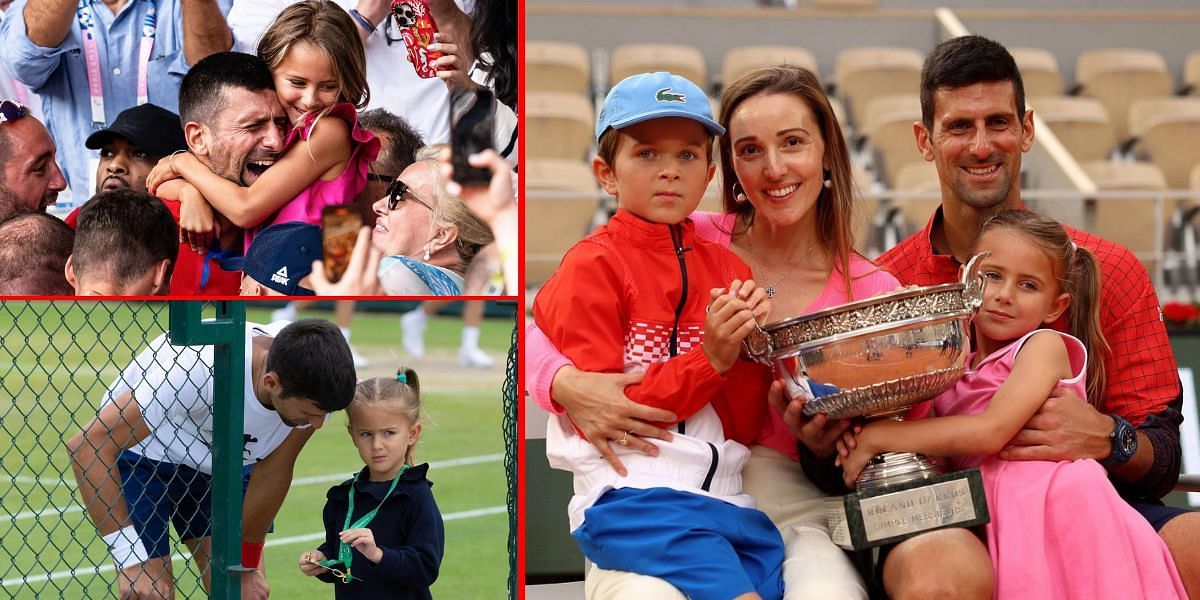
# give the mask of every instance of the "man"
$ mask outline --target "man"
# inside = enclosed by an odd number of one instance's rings
[[[31,212],[13,216],[0,224],[0,296],[21,295],[48,296],[69,296],[74,292],[64,276],[64,267],[70,255],[75,233],[56,217],[40,212]]]
[[[211,507],[207,498],[212,470],[213,348],[172,346],[164,333],[150,344],[108,388],[97,416],[66,444],[87,513],[107,544],[119,571],[120,598],[174,597],[168,523],[173,523],[180,539],[190,548],[208,589],[211,548]],[[257,568],[265,536],[286,495],[297,456],[315,430],[322,426],[331,412],[344,409],[353,397],[356,378],[349,351],[337,328],[325,321],[311,319],[263,326],[246,323],[243,462],[250,474],[244,488],[242,565]],[[242,575],[242,598],[266,599],[268,589],[261,569]]]
[[[178,228],[171,213],[163,203],[145,192],[119,188],[97,194],[79,212],[73,252],[66,262],[65,273],[77,296],[141,296],[166,295],[178,251]]]
[[[1129,250],[1083,231],[1066,228],[1076,244],[1090,249],[1101,265],[1101,327],[1112,350],[1106,359],[1108,389],[1095,406],[1065,391],[1056,390],[1000,457],[1012,460],[1069,460],[1091,458],[1103,463],[1121,495],[1157,529],[1171,551],[1189,594],[1200,597],[1200,553],[1195,550],[1200,535],[1200,514],[1164,507],[1159,498],[1171,489],[1178,476],[1180,461],[1179,433],[1181,398],[1176,365],[1159,313],[1158,301],[1146,271]],[[934,163],[940,177],[942,204],[924,228],[879,258],[879,262],[906,285],[927,285],[956,281],[984,221],[999,211],[1022,208],[1019,183],[1021,155],[1032,147],[1034,135],[1032,113],[1026,111],[1022,79],[1012,57],[1003,46],[975,35],[943,41],[926,60],[921,78],[922,121],[914,124],[917,147],[926,160]],[[949,529],[916,536],[897,545],[883,560],[883,583],[890,597],[991,597],[994,577],[985,545],[966,529]],[[1054,326],[1065,331],[1062,320]]]
[[[15,0],[0,27],[0,47],[4,47],[3,59],[9,72],[40,97],[49,130],[62,152],[62,163],[75,205],[90,197],[88,178],[95,170],[95,154],[84,148],[83,139],[92,131],[112,123],[122,110],[148,101],[175,112],[182,78],[190,66],[212,53],[231,49],[233,39],[224,17],[231,0],[67,0]],[[152,51],[143,59],[142,48],[148,46]]]
[[[57,148],[43,124],[29,114],[24,106],[14,100],[0,99],[0,222],[18,213],[45,211],[46,207],[55,203],[59,192],[66,189],[66,181],[55,160]]]
[[[160,159],[177,151],[188,150],[184,139],[179,116],[172,112],[152,104],[143,104],[122,111],[110,127],[93,133],[84,141],[87,148],[100,151],[100,158],[96,172],[96,193],[108,190],[123,188],[146,192],[146,177]]]
[[[417,151],[425,145],[420,135],[406,120],[384,109],[378,108],[362,112],[359,117],[359,125],[373,134],[380,140],[381,148],[376,160],[369,166],[368,183],[362,192],[356,197],[355,202],[360,208],[366,224],[372,224],[376,217],[372,205],[380,198],[384,196],[389,185],[410,165],[414,162]]]

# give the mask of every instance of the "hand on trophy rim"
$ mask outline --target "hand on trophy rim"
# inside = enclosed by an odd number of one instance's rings
[[[786,393],[786,383],[782,380],[775,380],[771,385],[768,395],[768,400],[771,405],[782,417],[792,434],[817,458],[829,458],[837,452],[835,444],[854,422],[849,419],[830,419],[824,414],[819,413],[810,418],[804,415],[803,411],[805,403],[803,399],[789,399]]]

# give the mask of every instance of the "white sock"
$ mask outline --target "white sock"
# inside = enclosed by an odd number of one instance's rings
[[[464,326],[461,336],[461,345],[463,348],[478,349],[478,343],[480,332],[480,327]]]
[[[349,343],[351,336],[351,332],[350,328],[346,327],[339,327],[340,331],[347,343]]]

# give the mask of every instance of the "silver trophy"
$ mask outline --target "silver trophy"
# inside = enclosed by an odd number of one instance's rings
[[[951,387],[965,372],[970,319],[982,302],[985,280],[976,273],[981,253],[965,265],[960,283],[910,288],[775,323],[750,334],[744,346],[751,358],[771,365],[790,390],[804,390],[806,415],[825,414],[832,418],[898,418],[912,405],[932,398]],[[857,550],[899,541],[916,534],[946,527],[970,527],[988,522],[989,517],[979,469],[947,473],[938,462],[919,454],[888,452],[875,456],[858,476],[855,493],[829,500],[830,535],[840,547]]]

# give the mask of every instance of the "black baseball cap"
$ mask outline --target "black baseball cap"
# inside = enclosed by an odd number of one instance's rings
[[[298,285],[299,281],[310,273],[313,262],[322,259],[323,249],[321,230],[318,226],[302,222],[287,222],[267,227],[254,237],[243,258],[226,260],[222,266],[228,270],[242,270],[244,274],[263,285],[288,296],[312,296],[314,292]]]
[[[110,127],[96,131],[86,139],[85,146],[90,149],[99,149],[115,135],[123,137],[148,155],[160,157],[167,156],[176,151],[188,149],[184,137],[180,117],[174,113],[161,107],[147,103],[124,110],[117,117]]]

